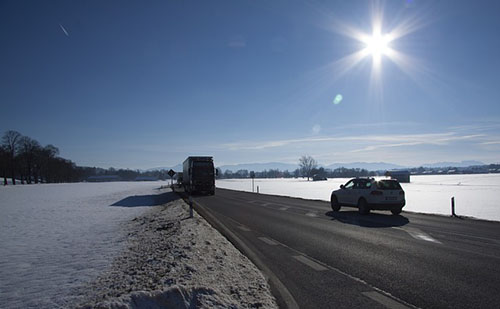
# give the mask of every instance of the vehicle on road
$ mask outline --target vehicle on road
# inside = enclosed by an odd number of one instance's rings
[[[180,187],[182,186],[183,180],[183,172],[178,172],[176,176],[176,184]]]
[[[189,193],[206,193],[210,195],[215,195],[215,170],[213,160],[213,158],[208,156],[190,156],[183,162],[183,166],[182,181],[185,191]]]
[[[326,177],[322,175],[314,174],[312,178],[313,181],[324,181],[328,180],[327,177]]]
[[[398,181],[391,179],[376,180],[373,178],[356,178],[348,181],[345,185],[341,185],[339,190],[334,190],[331,194],[331,206],[333,211],[339,211],[342,206],[350,206],[359,208],[360,214],[369,214],[371,210],[390,210],[395,215],[400,214],[405,204],[405,193]]]

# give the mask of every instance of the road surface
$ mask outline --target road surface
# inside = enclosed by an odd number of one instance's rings
[[[211,215],[252,253],[249,257],[272,273],[272,277],[282,284],[281,295],[277,295],[278,301],[282,307],[323,308],[500,308],[500,223],[403,212],[400,216],[394,216],[387,212],[374,212],[367,216],[360,216],[355,208],[343,208],[337,213],[332,212],[328,202],[308,200],[220,189],[212,196],[194,197],[194,202]]]

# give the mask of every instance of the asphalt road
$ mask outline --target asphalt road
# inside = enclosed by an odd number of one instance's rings
[[[301,308],[403,308],[407,307],[436,308],[500,308],[500,223],[403,212],[400,216],[394,216],[387,212],[373,212],[367,216],[360,216],[354,208],[342,208],[340,212],[333,213],[328,202],[307,200],[218,189],[215,195],[194,197],[194,201],[211,214],[253,252],[252,257],[267,267],[293,297],[293,301]],[[285,306],[284,300],[278,295],[280,306]]]

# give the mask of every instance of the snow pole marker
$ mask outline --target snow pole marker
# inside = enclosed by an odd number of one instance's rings
[[[189,195],[189,207],[190,205],[189,212],[189,218],[193,218],[193,203],[191,195]]]

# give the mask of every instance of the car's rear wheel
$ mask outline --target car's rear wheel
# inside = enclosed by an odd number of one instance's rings
[[[370,213],[370,209],[365,199],[364,200],[363,198],[358,201],[358,209],[360,214],[365,215],[369,214]]]
[[[332,194],[331,197],[331,207],[334,212],[338,212],[339,211],[341,207],[336,196]]]
[[[398,215],[402,212],[402,208],[395,208],[391,210],[392,214],[394,215]]]

